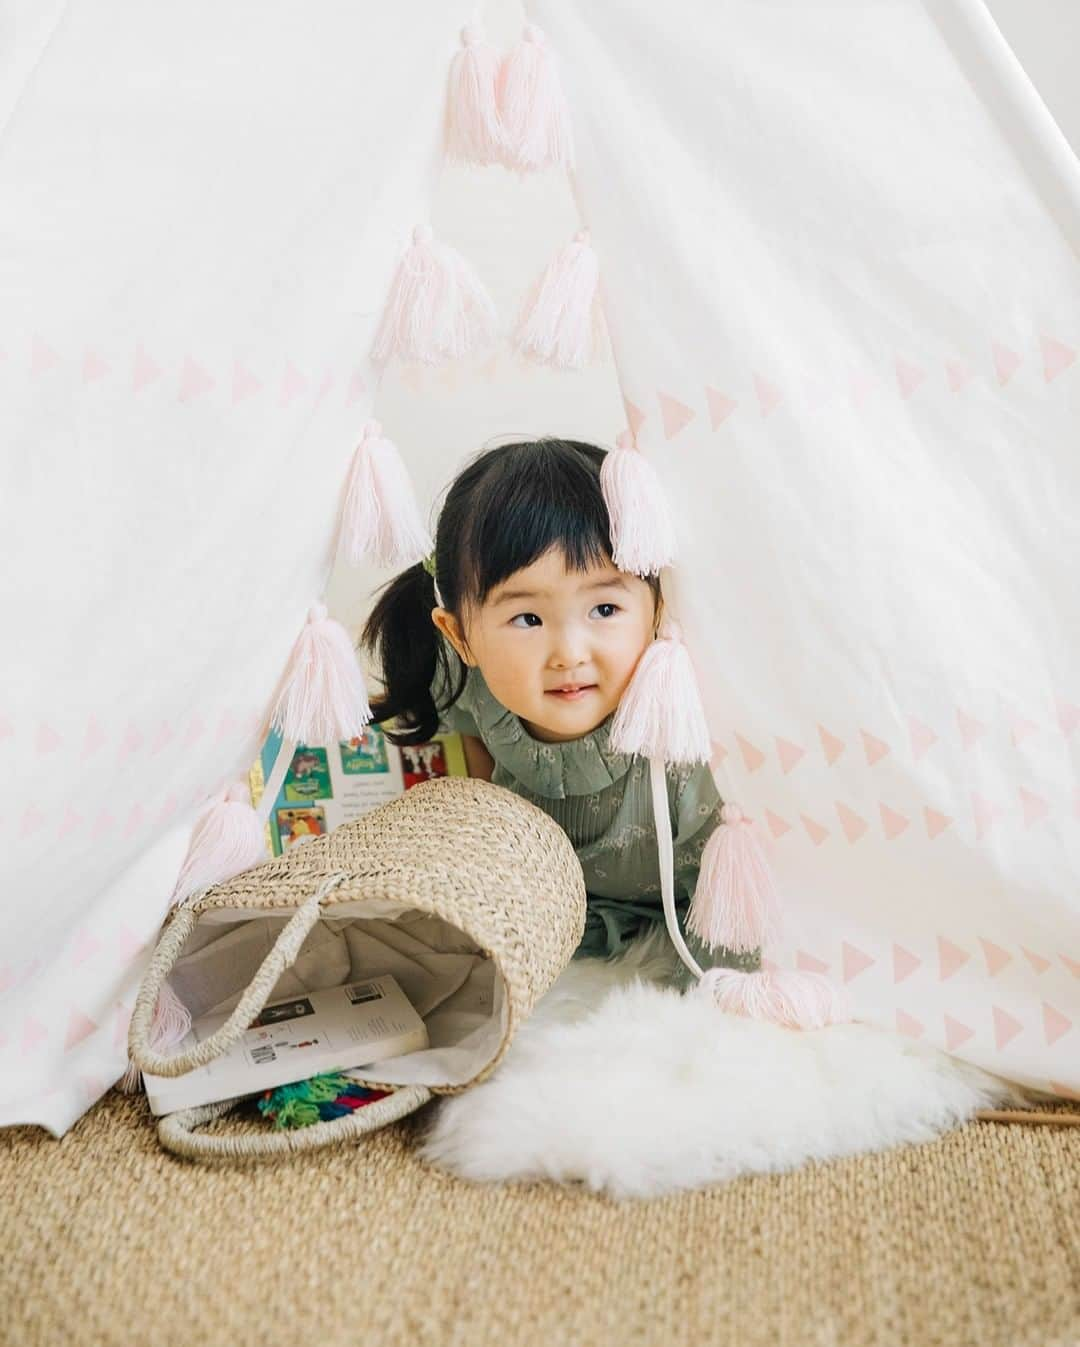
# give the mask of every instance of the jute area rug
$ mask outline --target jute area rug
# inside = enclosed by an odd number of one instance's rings
[[[112,1092],[59,1143],[33,1127],[0,1131],[0,1213],[5,1234],[0,1270],[0,1340],[15,1347],[107,1345],[389,1347],[622,1347],[627,1344],[736,1344],[740,1347],[1067,1347],[1080,1342],[1080,1128],[973,1123],[931,1144],[822,1164],[650,1202],[620,1203],[585,1191],[548,1185],[476,1186],[422,1165],[413,1153],[424,1111],[357,1147],[246,1169],[208,1168],[160,1152],[144,1102]]]

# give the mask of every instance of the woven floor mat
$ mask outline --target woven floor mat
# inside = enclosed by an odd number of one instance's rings
[[[972,1124],[931,1144],[819,1165],[647,1203],[619,1203],[575,1189],[543,1185],[476,1187],[421,1165],[412,1149],[426,1111],[353,1148],[243,1169],[199,1166],[159,1151],[144,1101],[110,1093],[59,1143],[33,1127],[0,1131],[0,1211],[7,1239],[0,1265],[1,1341],[27,1347],[94,1344],[221,1347],[309,1343],[321,1347],[620,1347],[630,1344],[736,1344],[740,1347],[1062,1347],[1080,1342],[1080,1128]]]

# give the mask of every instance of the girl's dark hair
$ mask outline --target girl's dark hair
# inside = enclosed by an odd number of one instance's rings
[[[600,468],[607,451],[589,443],[547,437],[488,448],[471,460],[449,487],[436,528],[435,566],[442,603],[461,623],[466,610],[480,608],[490,593],[511,575],[558,547],[571,569],[583,571],[613,559],[609,519],[600,484]],[[426,742],[438,731],[439,712],[455,702],[464,689],[468,669],[432,622],[431,611],[436,604],[433,578],[419,561],[378,589],[380,596],[362,631],[360,645],[373,654],[382,671],[383,695],[372,700],[373,723],[398,718],[407,729],[385,733],[392,743],[408,745]],[[448,689],[448,699],[438,708],[431,691],[438,672],[438,686]],[[646,577],[658,604],[660,595],[659,575]]]

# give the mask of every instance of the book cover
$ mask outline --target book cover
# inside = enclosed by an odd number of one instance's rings
[[[392,974],[383,974],[332,988],[308,992],[268,1004],[229,1052],[204,1066],[173,1079],[144,1073],[144,1084],[151,1111],[155,1115],[257,1093],[325,1072],[352,1070],[429,1047],[427,1028]],[[211,1035],[228,1019],[227,1013],[198,1018],[180,1047],[187,1050]]]
[[[295,844],[330,831],[395,798],[414,785],[434,777],[468,775],[461,735],[455,732],[441,734],[424,744],[402,747],[390,743],[380,725],[368,725],[361,736],[324,745],[298,745],[267,819],[267,854],[276,856]],[[248,776],[253,805],[258,805],[281,744],[281,736],[272,730]]]

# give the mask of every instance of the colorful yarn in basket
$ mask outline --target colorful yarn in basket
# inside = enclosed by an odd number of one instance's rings
[[[266,1091],[256,1102],[258,1110],[276,1129],[297,1128],[340,1117],[386,1096],[390,1092],[364,1087],[348,1076],[340,1073],[323,1073],[304,1080]]]

